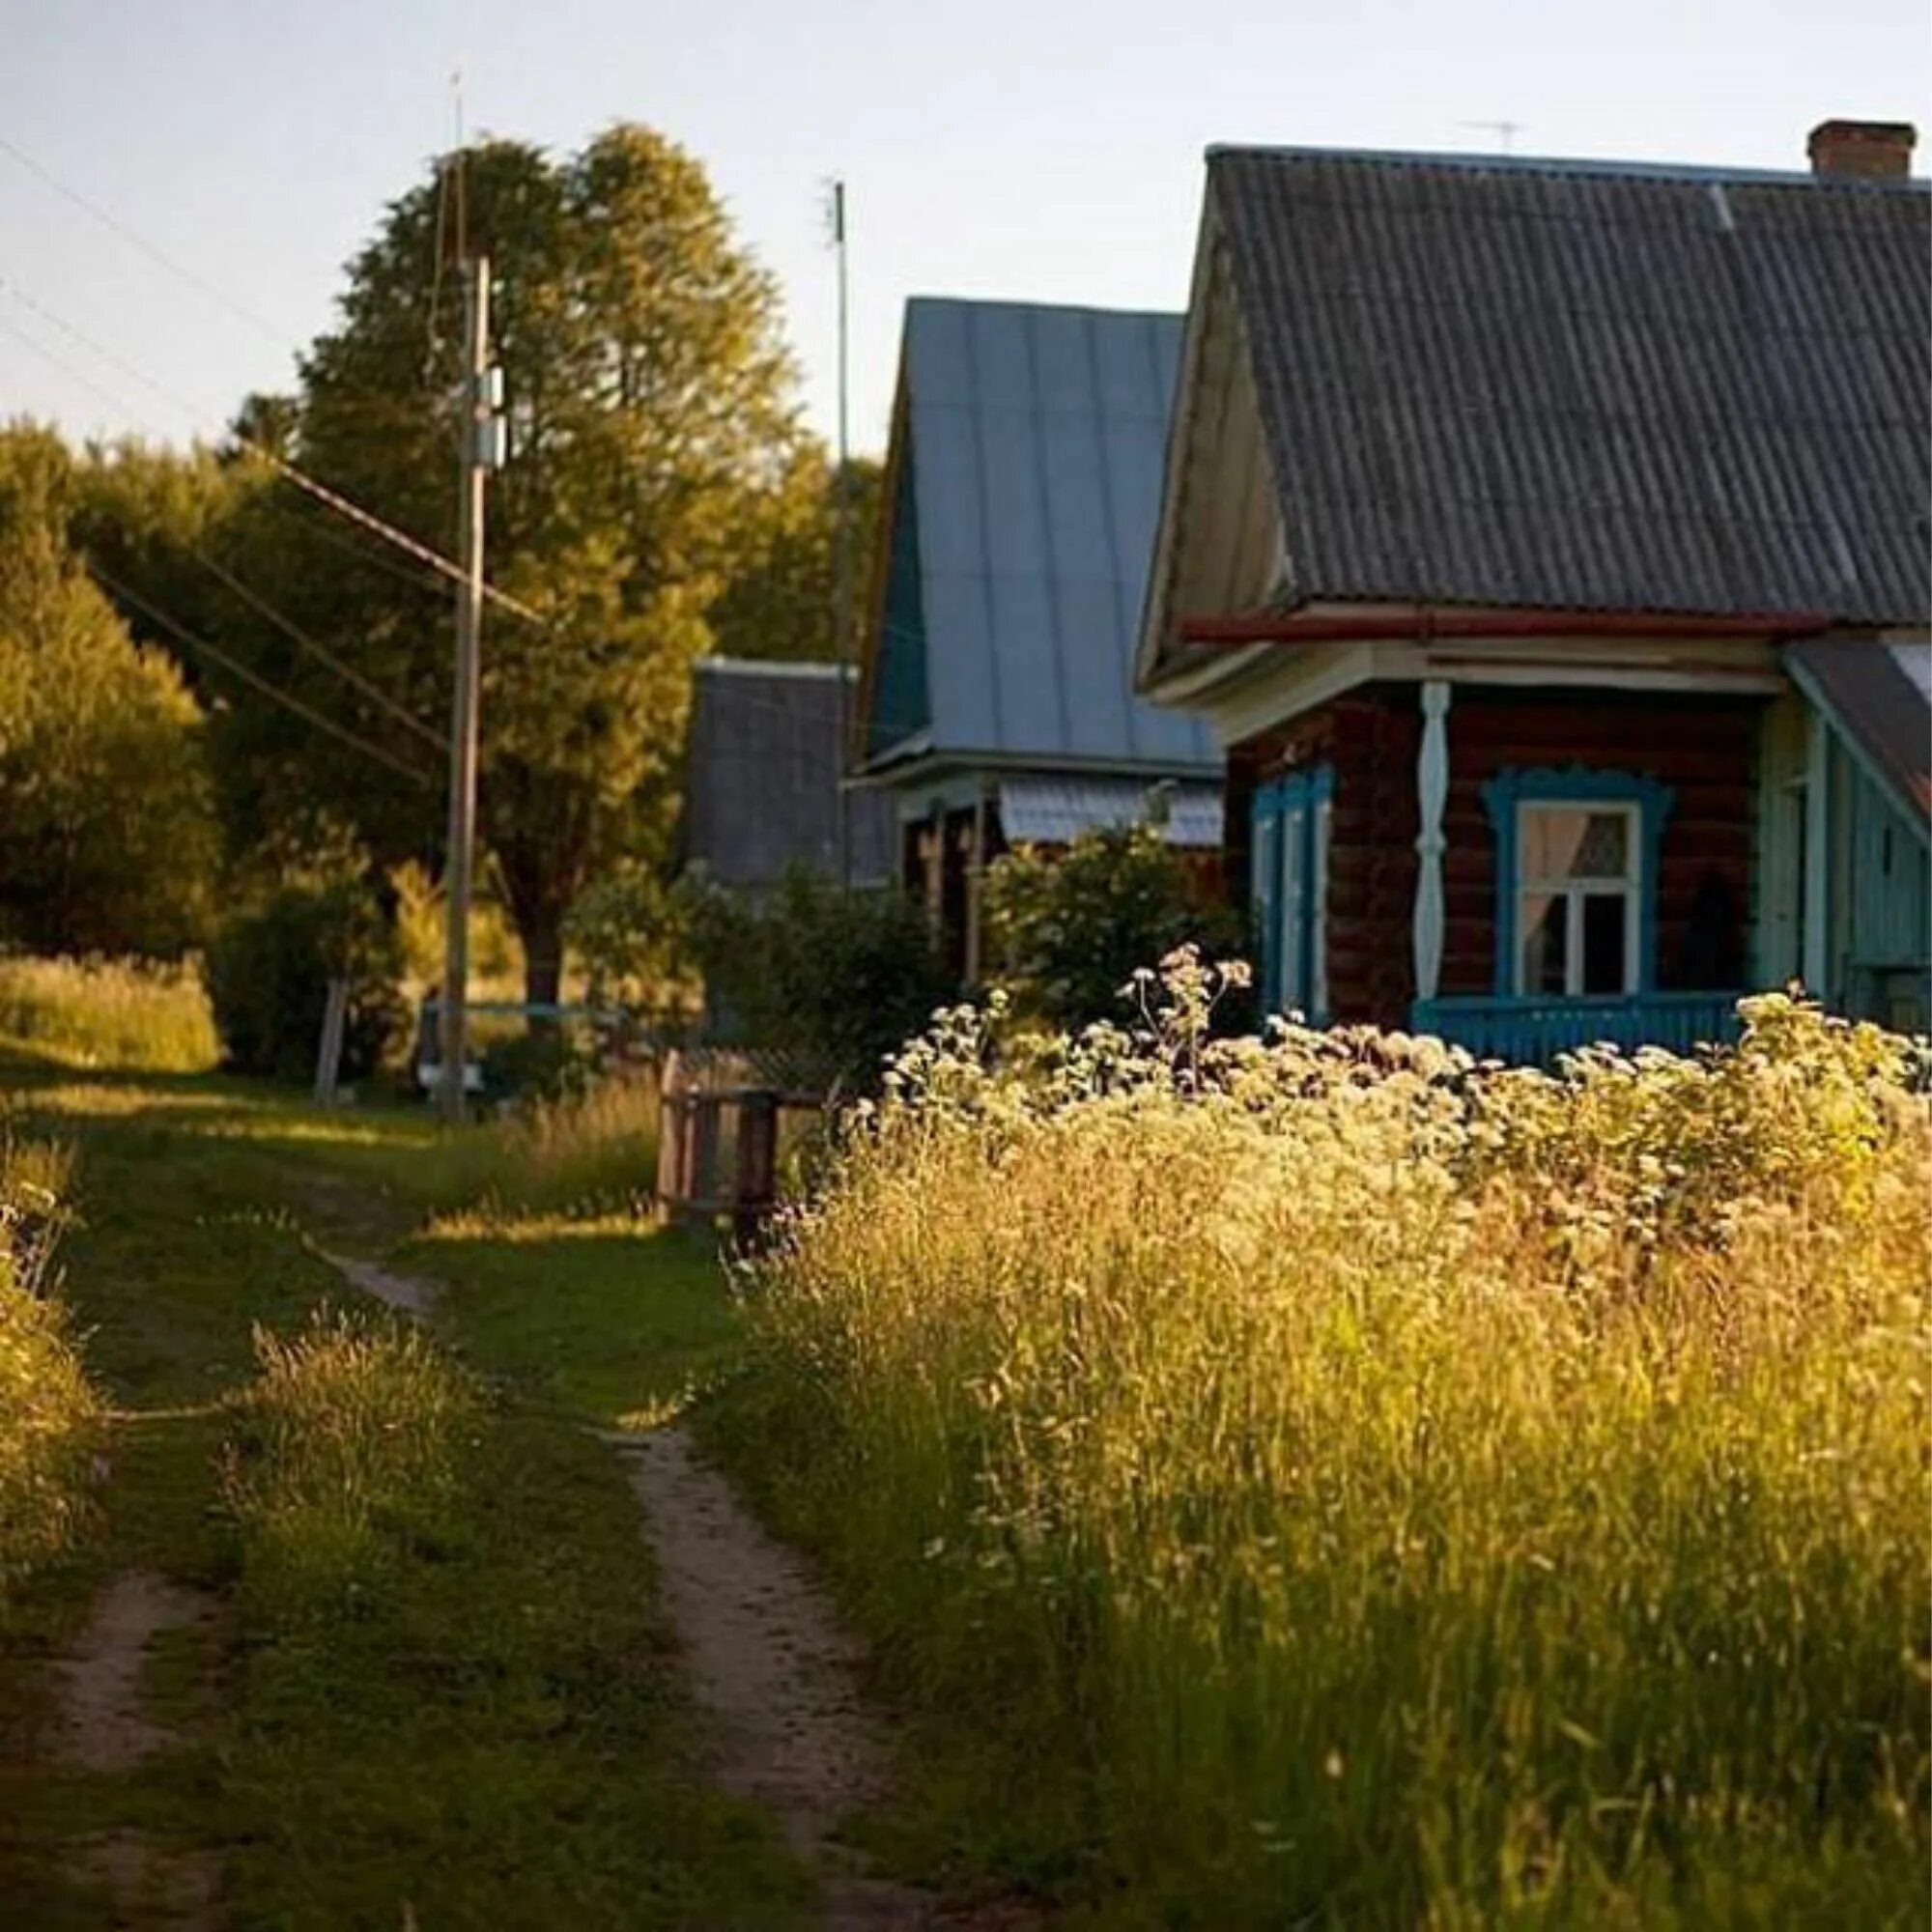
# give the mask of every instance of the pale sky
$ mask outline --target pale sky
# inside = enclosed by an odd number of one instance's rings
[[[883,445],[904,298],[920,292],[1178,309],[1184,300],[1207,145],[1230,141],[1492,153],[1499,119],[1520,124],[1516,152],[1802,168],[1806,129],[1826,116],[1932,121],[1932,13],[1923,0],[0,0],[0,136],[224,297],[230,307],[183,284],[0,149],[0,414],[50,415],[74,434],[136,430],[170,439],[217,430],[246,390],[289,386],[295,351],[329,321],[345,262],[451,133],[451,71],[460,68],[469,127],[568,150],[619,117],[653,124],[693,150],[729,204],[744,239],[781,281],[813,422],[833,422],[835,283],[820,213],[825,180],[847,179],[853,255],[853,434],[858,450]],[[104,356],[62,331],[50,315],[97,342]]]

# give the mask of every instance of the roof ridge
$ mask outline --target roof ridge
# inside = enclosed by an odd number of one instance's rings
[[[1608,157],[1500,155],[1457,151],[1405,151],[1261,143],[1212,143],[1204,151],[1207,163],[1235,158],[1297,162],[1325,162],[1451,168],[1472,173],[1498,172],[1527,175],[1594,176],[1697,185],[1715,182],[1832,191],[1932,192],[1932,181],[1922,177],[1889,180],[1820,176],[1807,169],[1783,170],[1714,164]]]
[[[949,307],[966,309],[1004,309],[1013,311],[1087,315],[1127,320],[1179,323],[1184,320],[1184,311],[1175,308],[1152,309],[1121,307],[1077,302],[1010,298],[913,293],[905,298],[906,310],[916,307]]]

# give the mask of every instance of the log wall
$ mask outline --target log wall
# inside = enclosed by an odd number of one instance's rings
[[[1562,695],[1458,685],[1447,719],[1450,783],[1444,817],[1445,941],[1440,994],[1485,996],[1494,986],[1495,837],[1481,796],[1483,784],[1504,768],[1580,767],[1644,774],[1671,786],[1676,796],[1663,832],[1657,908],[1657,986],[1667,992],[1742,984],[1750,904],[1759,699],[1596,691]],[[1287,770],[1326,762],[1335,768],[1328,893],[1328,979],[1335,1019],[1405,1025],[1413,991],[1410,941],[1418,830],[1415,773],[1421,727],[1419,688],[1406,684],[1365,687],[1234,749],[1229,761],[1228,880],[1236,903],[1247,903],[1250,799],[1257,784]],[[1729,931],[1712,934],[1713,904],[1727,907]],[[1700,897],[1707,909],[1700,928],[1692,930]]]

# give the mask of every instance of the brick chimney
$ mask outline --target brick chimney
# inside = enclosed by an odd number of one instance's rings
[[[1833,119],[1822,122],[1810,131],[1807,144],[1812,172],[1820,178],[1857,180],[1903,180],[1909,177],[1918,129],[1910,124]]]

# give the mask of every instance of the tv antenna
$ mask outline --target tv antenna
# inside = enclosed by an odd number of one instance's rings
[[[1506,156],[1513,154],[1515,138],[1518,133],[1524,131],[1524,125],[1512,119],[1503,118],[1488,120],[1470,120],[1462,124],[1466,128],[1494,133],[1500,141],[1501,153]]]

